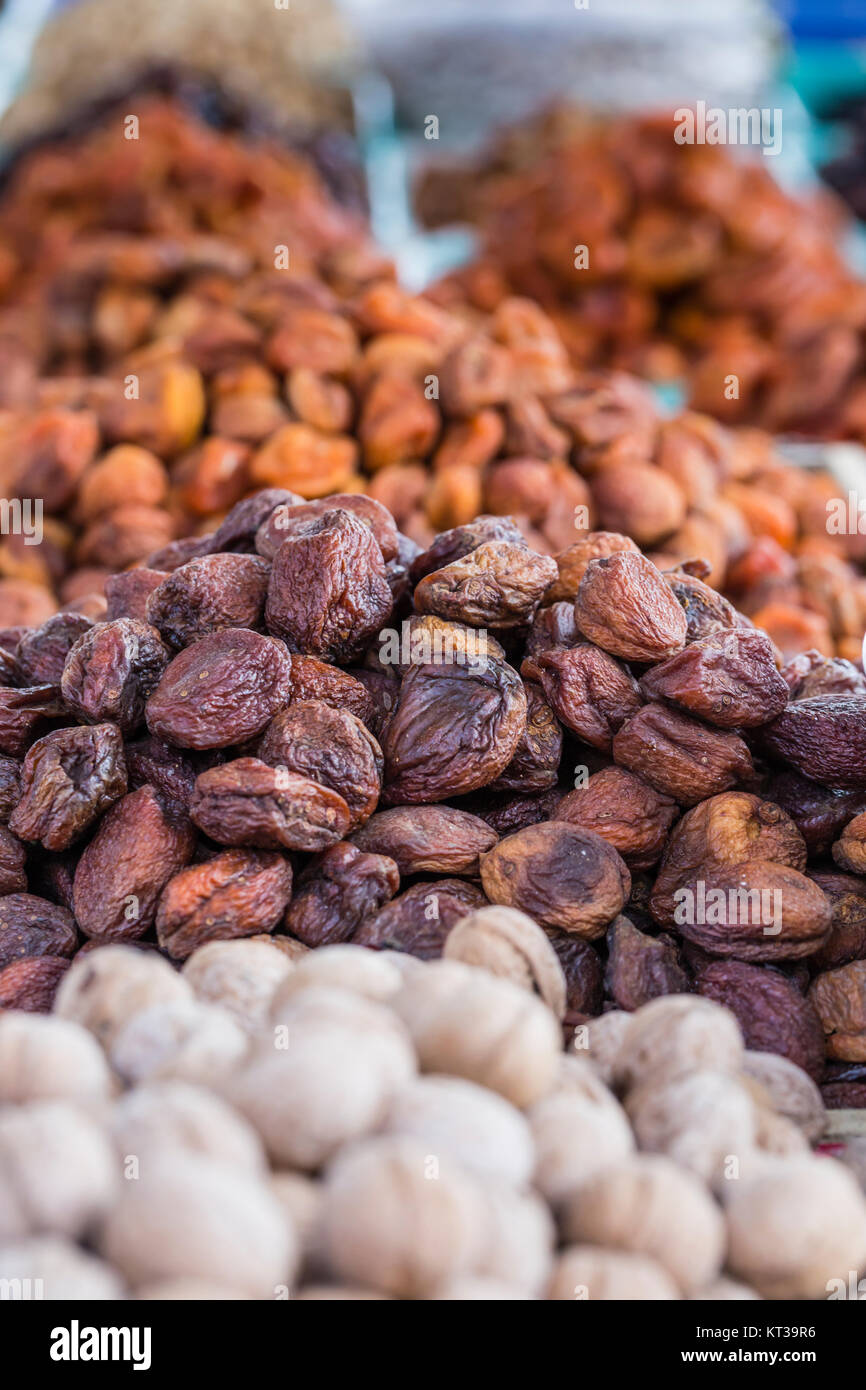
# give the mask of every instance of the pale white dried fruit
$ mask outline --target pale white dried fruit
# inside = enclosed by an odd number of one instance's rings
[[[118,1186],[118,1166],[114,1150],[102,1128],[83,1111],[65,1101],[41,1101],[0,1111],[0,1241],[15,1241],[32,1234],[55,1234],[76,1238],[88,1232],[109,1207]]]
[[[531,1297],[541,1297],[550,1274],[556,1241],[554,1222],[546,1203],[532,1190],[519,1191],[501,1181],[485,1183],[484,1194],[487,1210],[487,1228],[482,1252],[475,1265],[475,1273],[522,1290]]]
[[[274,1298],[276,1290],[291,1284],[298,1258],[297,1242],[292,1240],[283,1212],[263,1180],[231,1166],[182,1149],[154,1151],[136,1180],[122,1183],[120,1197],[107,1216],[101,1235],[102,1254],[120,1270],[132,1288],[179,1278],[202,1279],[242,1291],[255,1298]]]
[[[447,1281],[472,1271],[483,1246],[487,1215],[481,1191],[455,1164],[439,1163],[434,1174],[425,1148],[414,1141],[384,1136],[360,1142],[339,1156],[327,1174],[323,1219],[323,1241],[329,1264],[339,1280],[367,1285],[398,1297],[424,1298]]]
[[[139,1011],[117,1029],[108,1050],[109,1059],[119,1075],[129,1082],[163,1079],[174,1079],[211,1084],[221,1075],[233,1069],[245,1056],[249,1046],[249,1035],[227,1009],[201,1002],[191,995],[183,998],[161,1001]]]
[[[613,1068],[613,1081],[625,1090],[651,1080],[659,1084],[701,1069],[735,1073],[742,1068],[744,1048],[738,1022],[731,1012],[713,1001],[699,997],[680,994],[654,999],[632,1014],[619,1048]]]
[[[835,1287],[833,1280],[842,1280],[847,1289],[851,1272],[866,1269],[866,1199],[851,1174],[833,1159],[809,1156],[773,1160],[757,1174],[728,1184],[726,1203],[729,1243],[728,1268],[767,1299],[826,1299]]]
[[[221,1005],[250,1033],[255,1033],[266,1024],[272,1000],[277,987],[295,967],[295,962],[282,952],[265,943],[243,939],[208,942],[193,953],[183,965],[182,975],[199,1000]]]
[[[826,1111],[820,1089],[808,1074],[787,1058],[775,1053],[748,1051],[744,1053],[743,1071],[762,1087],[776,1111],[798,1125],[809,1140],[816,1141],[823,1132],[826,1120]]]
[[[607,1092],[602,1096],[589,1096],[575,1089],[559,1089],[536,1103],[527,1113],[536,1146],[535,1185],[554,1207],[598,1171],[629,1156],[634,1151],[634,1138],[625,1113],[613,1095]]]
[[[539,995],[557,1017],[563,1019],[566,1007],[566,981],[559,959],[543,929],[530,917],[521,911],[504,906],[490,905],[476,910],[457,922],[446,937],[442,956],[485,969]]]
[[[497,1280],[479,1277],[463,1276],[452,1281],[430,1295],[431,1301],[523,1301],[530,1300],[532,1296],[519,1289]]]
[[[757,1108],[747,1088],[734,1075],[707,1070],[697,1070],[662,1083],[653,1078],[627,1096],[625,1105],[639,1148],[664,1154],[713,1185],[738,1174],[741,1164],[756,1148],[757,1126]]]
[[[262,1175],[266,1168],[263,1147],[253,1128],[217,1095],[203,1087],[177,1081],[164,1081],[147,1084],[129,1091],[116,1103],[110,1124],[111,1135],[124,1161],[132,1155],[139,1158],[156,1148],[167,1146],[182,1148],[235,1166],[247,1172]]]
[[[243,1301],[252,1299],[252,1295],[246,1291],[220,1284],[205,1278],[186,1278],[180,1277],[142,1286],[136,1292],[135,1297],[136,1301]]]
[[[190,988],[186,981],[157,953],[120,945],[109,945],[90,952],[73,963],[62,979],[54,1003],[54,1013],[83,1025],[107,1048],[117,1032],[137,1012],[158,1002],[190,998]]]
[[[302,1288],[293,1301],[391,1301],[391,1296],[371,1289],[360,1287],[331,1284],[312,1284]]]
[[[302,1275],[308,1275],[322,1266],[319,1234],[324,1198],[323,1183],[301,1173],[284,1170],[273,1172],[270,1177],[269,1186],[297,1238],[301,1251]]]
[[[56,1016],[14,1011],[0,1013],[0,1104],[55,1099],[64,1099],[86,1103],[109,1098],[112,1088],[112,1079],[101,1048],[92,1035],[81,1025]]]
[[[611,1010],[578,1027],[572,1044],[573,1054],[579,1058],[585,1058],[591,1063],[602,1080],[609,1086],[613,1086],[616,1063],[619,1051],[632,1018],[632,1014],[619,1010]]]
[[[725,1276],[721,1276],[705,1287],[689,1295],[690,1301],[760,1301],[761,1297],[753,1288]]]
[[[402,987],[403,975],[389,957],[395,953],[384,953],[347,943],[320,948],[307,954],[279,986],[272,1001],[272,1010],[279,1010],[283,1002],[301,991],[312,987],[335,988],[352,992],[377,1001],[385,1001]]]
[[[333,989],[308,989],[282,1003],[270,1039],[263,1035],[243,1066],[225,1080],[225,1095],[258,1130],[274,1163],[309,1170],[318,1169],[349,1141],[372,1131],[381,1123],[391,1094],[413,1076],[417,1064],[406,1029],[390,1010],[359,995]]]
[[[581,1185],[562,1206],[561,1225],[564,1236],[570,1242],[592,1244],[650,1257],[662,1265],[686,1295],[714,1279],[721,1269],[725,1245],[725,1224],[720,1210],[702,1182],[681,1167],[661,1156],[637,1155],[601,1171]]]
[[[547,1299],[559,1301],[644,1301],[675,1300],[681,1298],[678,1289],[664,1269],[654,1261],[645,1257],[589,1246],[573,1246],[564,1250],[556,1261],[548,1288]]]
[[[482,1179],[502,1179],[516,1186],[526,1183],[532,1174],[535,1154],[531,1131],[522,1113],[495,1092],[458,1077],[427,1076],[414,1079],[392,1096],[382,1126],[383,1133],[417,1139],[433,1155],[445,1155],[460,1163],[465,1170]]]
[[[4,1287],[19,1287],[23,1298],[57,1301],[116,1301],[125,1298],[125,1290],[119,1274],[102,1260],[60,1236],[34,1236],[11,1244],[0,1245],[0,1283]]]
[[[755,1144],[758,1149],[771,1155],[793,1155],[807,1153],[811,1150],[804,1132],[791,1120],[777,1113],[763,1104],[759,1103],[755,1105]],[[762,1097],[766,1095],[758,1087]]]
[[[428,962],[423,972],[411,974],[391,1003],[408,1028],[424,1071],[460,1076],[496,1091],[522,1109],[548,1092],[554,1084],[561,1050],[561,1030],[555,1017],[541,1001],[513,983],[455,961]]]

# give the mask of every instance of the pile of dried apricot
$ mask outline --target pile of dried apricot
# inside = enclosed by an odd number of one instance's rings
[[[0,628],[39,625],[59,607],[102,618],[105,580],[135,564],[163,569],[162,551],[186,537],[186,557],[206,552],[230,508],[258,487],[281,487],[306,498],[364,491],[390,509],[402,531],[425,548],[440,531],[469,523],[480,513],[513,516],[535,551],[554,555],[596,527],[623,533],[666,566],[704,559],[710,580],[771,635],[787,657],[808,649],[855,659],[866,622],[866,592],[859,572],[865,547],[856,525],[828,535],[828,510],[840,488],[827,476],[791,467],[775,454],[770,437],[753,429],[727,429],[702,414],[661,418],[646,387],[622,371],[576,369],[564,316],[504,291],[482,310],[462,300],[448,307],[402,291],[358,218],[337,204],[307,161],[266,142],[208,128],[167,98],[137,101],[139,139],[127,139],[120,114],[70,141],[41,146],[17,162],[0,197],[0,491],[12,504],[0,528]]]

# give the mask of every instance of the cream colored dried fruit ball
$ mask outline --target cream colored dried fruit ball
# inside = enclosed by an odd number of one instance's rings
[[[285,1217],[297,1238],[301,1252],[302,1264],[306,1269],[317,1268],[319,1263],[319,1230],[324,1198],[324,1188],[322,1182],[301,1173],[285,1170],[272,1172],[269,1182],[269,1188],[281,1206]]]
[[[866,1270],[866,1198],[850,1172],[832,1159],[808,1156],[801,1158],[782,1158],[767,1163],[758,1174],[727,1184],[726,1205],[729,1244],[728,1269],[768,1299],[826,1299],[836,1286],[830,1281],[841,1280],[846,1288],[852,1271]]]
[[[31,1234],[54,1233],[74,1238],[86,1234],[109,1207],[118,1189],[118,1165],[112,1145],[101,1127],[80,1109],[64,1101],[46,1101],[0,1110],[0,1241],[12,1241]]]
[[[116,1033],[137,1012],[158,1002],[189,998],[192,991],[186,981],[157,953],[119,945],[100,948],[76,960],[63,977],[54,1002],[54,1013],[85,1026],[106,1048],[110,1045]]]
[[[628,1160],[605,1169],[588,1180],[564,1203],[560,1226],[568,1242],[586,1243],[650,1257],[662,1265],[686,1295],[715,1279],[721,1268],[725,1246],[725,1225],[722,1213],[702,1182],[682,1168],[662,1156],[634,1155]]]
[[[312,1284],[302,1288],[293,1301],[391,1301],[390,1295],[358,1286],[344,1286],[333,1284]]]
[[[233,1165],[246,1172],[261,1175],[267,1170],[262,1144],[253,1128],[220,1097],[203,1087],[176,1081],[153,1082],[129,1091],[115,1104],[109,1130],[123,1158],[130,1155],[141,1156],[157,1147],[178,1147]]]
[[[295,967],[295,963],[284,953],[263,942],[238,939],[209,942],[194,952],[183,965],[182,975],[198,999],[224,1007],[251,1034],[266,1025],[271,1004],[276,989]]]
[[[502,1179],[519,1187],[530,1180],[534,1163],[534,1144],[529,1126],[522,1113],[495,1092],[458,1077],[427,1076],[414,1079],[392,1096],[382,1127],[383,1133],[415,1139],[424,1144],[431,1154],[447,1155],[481,1179]]]
[[[604,1097],[591,1098],[575,1089],[558,1089],[531,1107],[528,1117],[536,1148],[535,1185],[552,1205],[557,1205],[599,1170],[630,1155],[634,1149],[634,1138],[627,1117],[615,1097],[606,1092]]]
[[[572,1045],[572,1055],[586,1059],[591,1063],[602,1080],[609,1086],[613,1086],[618,1055],[633,1016],[626,1011],[612,1010],[577,1027]]]
[[[631,1015],[613,1066],[613,1079],[617,1087],[628,1089],[651,1079],[658,1084],[701,1069],[711,1069],[721,1072],[737,1072],[742,1066],[744,1047],[738,1022],[732,1013],[713,1001],[689,995],[671,995],[652,1000]]]
[[[547,1292],[548,1299],[556,1301],[667,1301],[681,1298],[678,1289],[662,1266],[647,1257],[589,1246],[573,1246],[565,1249],[556,1261]]]
[[[737,1172],[741,1163],[755,1150],[757,1139],[757,1108],[749,1091],[734,1075],[702,1069],[660,1084],[654,1077],[628,1095],[625,1105],[639,1149],[665,1154],[712,1185]]]
[[[521,1109],[531,1104],[552,1089],[562,1048],[560,1027],[554,1015],[540,1000],[512,983],[456,961],[430,962],[422,972],[410,975],[392,1005],[408,1027],[423,1071],[464,1077],[496,1091]]]
[[[455,924],[446,937],[442,956],[485,969],[532,992],[536,992],[558,1018],[564,1017],[566,1002],[566,981],[559,959],[543,929],[530,917],[521,911],[503,906],[491,905],[472,912]]]
[[[452,1281],[430,1295],[431,1301],[530,1301],[532,1296],[524,1291],[497,1280],[475,1276],[465,1276]]]
[[[263,1036],[245,1064],[225,1081],[224,1094],[256,1128],[275,1164],[316,1171],[349,1141],[372,1131],[382,1122],[390,1096],[415,1074],[416,1060],[408,1035],[400,1020],[386,1007],[345,991],[309,989],[282,1004],[272,1037]]]
[[[263,1179],[227,1164],[177,1148],[154,1151],[142,1165],[137,1179],[123,1182],[119,1198],[107,1216],[101,1235],[101,1253],[120,1270],[132,1288],[179,1278],[202,1279],[245,1292],[254,1298],[273,1298],[277,1289],[291,1285],[299,1255],[282,1210]]]
[[[9,1011],[0,1014],[0,1104],[53,1099],[67,1099],[86,1103],[103,1100],[111,1095],[112,1079],[101,1048],[92,1035],[79,1024],[51,1015]]]
[[[333,1164],[326,1177],[322,1222],[323,1248],[334,1276],[347,1283],[366,1285],[401,1298],[426,1298],[447,1280],[472,1272],[482,1248],[486,1230],[486,1212],[481,1189],[455,1165],[432,1159],[423,1144],[384,1135],[350,1146]]]
[[[817,1085],[807,1073],[787,1058],[775,1053],[746,1051],[743,1062],[743,1071],[762,1087],[774,1109],[781,1115],[797,1124],[809,1140],[816,1141],[824,1131],[826,1113],[822,1095]]]
[[[253,1297],[248,1292],[216,1283],[203,1278],[178,1278],[143,1286],[137,1290],[135,1295],[136,1301],[200,1301],[204,1302],[217,1301],[248,1301]]]
[[[689,1295],[690,1301],[760,1301],[761,1297],[755,1290],[744,1284],[723,1275],[705,1287]]]
[[[524,1290],[530,1297],[541,1297],[550,1274],[556,1241],[556,1234],[553,1219],[546,1203],[531,1189],[520,1190],[500,1181],[484,1183],[483,1193],[487,1210],[486,1232],[482,1251],[475,1264],[475,1274]]]
[[[161,1001],[137,1012],[117,1029],[108,1050],[109,1060],[119,1075],[129,1082],[139,1082],[150,1079],[169,1078],[206,1084],[235,1067],[245,1057],[249,1044],[249,1035],[226,1009],[200,1002],[191,995],[183,998]]]
[[[12,1244],[0,1245],[0,1284],[6,1285],[7,1281],[21,1281],[22,1286],[33,1298],[55,1301],[116,1301],[124,1298],[125,1290],[119,1274],[102,1260],[63,1238],[54,1235],[32,1237]]]
[[[335,988],[356,993],[376,1001],[386,1001],[402,987],[403,975],[386,954],[347,943],[323,947],[306,955],[278,987],[272,1002],[272,1010],[278,1011],[284,1001],[311,987]]]

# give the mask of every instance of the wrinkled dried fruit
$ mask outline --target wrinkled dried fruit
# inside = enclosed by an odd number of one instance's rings
[[[71,957],[76,949],[78,938],[72,914],[64,908],[21,890],[0,897],[0,967],[4,967],[19,959],[30,957]]]
[[[199,638],[222,628],[257,627],[262,619],[270,572],[267,562],[254,556],[227,553],[205,556],[191,561],[169,574],[151,594],[146,603],[146,619],[170,645],[179,648],[187,646]]]
[[[61,688],[65,702],[84,723],[114,722],[126,734],[133,732],[143,721],[146,702],[155,689],[169,662],[170,654],[155,628],[137,619],[121,618],[110,622],[96,624],[72,646],[63,671]]]
[[[50,1012],[59,986],[71,963],[68,959],[50,955],[44,955],[17,960],[0,970],[0,1012],[5,1009],[45,1013]]]
[[[647,705],[624,724],[613,738],[613,754],[616,761],[642,777],[659,791],[673,797],[683,805],[690,806],[726,790],[740,781],[749,781],[754,773],[747,745],[736,734],[715,730],[661,706]]]
[[[679,815],[679,807],[674,799],[657,791],[641,778],[621,768],[609,766],[592,775],[586,785],[566,794],[558,806],[554,818],[600,834],[620,853],[630,869],[646,869],[658,861],[664,850],[670,828]]]
[[[832,921],[830,903],[819,887],[804,875],[786,865],[757,860],[739,864],[719,864],[699,868],[697,875],[674,891],[674,924],[682,936],[714,955],[749,961],[795,960],[815,954],[828,935]]]
[[[818,1012],[826,1038],[827,1053],[829,1057],[858,1062],[866,1060],[866,961],[858,960],[818,976],[812,986],[809,996]]]
[[[555,648],[525,660],[521,669],[526,678],[540,681],[546,697],[558,719],[587,743],[606,752],[610,751],[614,733],[643,706],[638,683],[623,665],[598,647],[584,643],[566,649]]]
[[[394,860],[378,852],[368,853],[352,844],[339,843],[326,850],[307,866],[298,881],[297,889],[285,917],[286,930],[310,947],[327,945],[349,940],[400,888],[400,874]]]
[[[274,557],[266,607],[266,622],[269,632],[285,640],[290,650],[342,663],[356,659],[387,620],[392,610],[392,596],[387,581],[382,553],[370,528],[352,512],[338,510],[325,512],[321,517],[306,522],[285,540]]]
[[[274,768],[256,758],[244,757],[218,766],[198,775],[188,811],[194,823],[217,843],[235,846],[244,845],[267,849],[287,849],[312,852],[327,848],[348,833],[351,817],[348,805],[337,792],[284,768]]]
[[[385,786],[386,799],[393,804],[442,801],[475,790],[498,777],[513,759],[526,721],[526,694],[518,675],[506,664],[490,657],[471,666],[426,664],[413,667],[404,678],[400,688],[399,703],[383,735],[382,746],[386,763]]]
[[[755,727],[766,723],[784,710],[788,700],[788,686],[775,666],[773,646],[766,634],[757,629],[714,632],[689,644],[684,650],[653,667],[641,680],[641,687],[647,698],[666,700],[687,712],[716,726],[727,729]]]
[[[620,912],[630,890],[630,874],[617,852],[600,835],[557,821],[530,826],[502,840],[481,859],[481,879],[490,901],[522,910],[546,927],[559,927],[591,940],[602,935],[608,924]]]
[[[156,915],[156,933],[160,945],[174,960],[183,960],[208,941],[230,939],[271,932],[279,922],[291,897],[292,873],[288,861],[280,854],[232,848],[203,863],[182,869],[170,879],[161,896]]]
[[[642,555],[624,552],[590,561],[581,581],[575,603],[575,617],[581,632],[603,649],[624,660],[650,662],[662,660],[680,650],[686,643],[687,625],[683,610],[658,569]]]
[[[691,985],[688,974],[680,962],[674,941],[664,935],[653,937],[639,930],[627,917],[618,916],[607,932],[608,959],[605,975],[606,989],[618,1008],[631,1012],[658,996],[689,992]]]
[[[10,829],[24,840],[41,842],[47,850],[64,851],[111,805],[127,791],[127,774],[120,730],[112,723],[56,729],[36,742],[27,753],[21,771],[22,796],[10,818]]]
[[[484,895],[474,886],[461,880],[446,878],[417,884],[393,900],[364,922],[351,939],[356,944],[383,950],[390,949],[410,954],[424,960],[433,960],[441,956],[445,939],[453,926],[470,912],[485,905]]]
[[[747,1048],[753,1051],[777,1053],[785,1057],[819,1081],[824,1067],[824,1040],[821,1022],[813,1004],[782,974],[775,969],[734,960],[714,961],[700,971],[697,978],[698,993],[730,1009],[738,1020]]]
[[[530,621],[557,573],[555,561],[530,550],[527,546],[501,542],[486,542],[460,559],[430,573],[419,582],[414,593],[415,608],[418,613],[430,613],[474,627],[488,627],[505,630],[521,626]]]
[[[788,763],[807,777],[834,789],[866,790],[866,695],[825,695],[791,702],[783,713],[761,731],[761,739],[768,752]]]
[[[291,689],[291,660],[284,646],[274,639],[245,629],[225,629],[206,635],[178,654],[169,664],[147,704],[146,715],[149,732],[181,747],[198,749],[219,748],[241,743],[260,734],[275,713],[287,703]]]
[[[167,881],[191,860],[195,835],[189,821],[167,814],[153,788],[148,785],[124,796],[103,817],[95,835],[83,851],[74,875],[73,895],[75,920],[86,936],[104,943],[134,940],[145,935],[153,924],[159,895]]]
[[[394,861],[403,876],[430,873],[478,875],[479,856],[493,847],[498,838],[497,833],[480,818],[462,810],[440,805],[425,806],[402,806],[378,812],[352,836],[353,844],[374,855],[387,856]]]
[[[351,816],[349,830],[355,829],[370,817],[376,807],[380,793],[383,764],[382,752],[376,740],[360,720],[346,711],[335,709],[317,700],[295,700],[270,722],[256,751],[260,760],[272,766],[309,779],[338,793],[348,805]]]

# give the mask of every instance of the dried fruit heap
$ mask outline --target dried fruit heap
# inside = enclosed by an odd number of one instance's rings
[[[693,405],[724,420],[824,437],[866,438],[866,285],[849,270],[841,246],[846,216],[827,194],[802,203],[784,192],[772,175],[772,158],[733,159],[724,145],[675,143],[673,113],[653,118],[595,119],[566,107],[502,135],[476,167],[431,173],[418,195],[422,212],[433,224],[455,218],[479,222],[484,243],[478,263],[444,283],[436,297],[446,304],[467,299],[485,310],[509,293],[529,294],[552,314],[576,363],[611,364],[654,377],[689,376]],[[737,394],[730,389],[732,373],[739,379]]]
[[[696,991],[732,1007],[752,1048],[779,1051],[826,1085],[833,1104],[866,1099],[866,679],[855,664],[811,651],[781,666],[772,641],[702,579],[700,564],[660,570],[624,534],[590,532],[553,558],[533,550],[512,518],[489,515],[439,535],[422,551],[374,498],[350,493],[312,501],[272,488],[237,503],[213,536],[176,544],[107,583],[107,621],[65,611],[22,633],[4,633],[1,698],[0,1001],[6,1008],[46,1009],[73,955],[109,943],[151,943],[177,963],[207,943],[249,935],[292,951],[346,941],[432,959],[448,953],[452,929],[487,902],[525,914],[543,927],[565,971],[564,1012],[570,1029],[610,1004],[629,1011],[660,994]],[[543,993],[544,969],[527,961]]]
[[[766,437],[754,431],[729,432],[701,415],[662,420],[638,380],[616,372],[577,373],[555,323],[532,302],[498,292],[484,310],[440,305],[402,292],[359,220],[337,205],[306,161],[273,146],[208,129],[171,102],[150,97],[136,102],[140,139],[125,139],[122,114],[72,143],[41,147],[17,163],[0,200],[0,495],[44,503],[44,540],[33,546],[26,534],[6,534],[0,544],[0,627],[39,624],[61,605],[101,617],[105,579],[184,535],[216,532],[229,508],[258,486],[284,487],[306,498],[366,490],[392,511],[402,531],[426,547],[438,531],[471,522],[480,512],[515,516],[534,549],[555,554],[592,527],[622,532],[669,565],[702,556],[713,580],[791,656],[807,648],[855,659],[866,620],[861,536],[828,536],[826,503],[839,489],[830,479],[783,465]]]
[[[733,1015],[710,1000],[681,996],[654,1000],[630,1014],[615,1010],[589,1025],[578,1052],[565,1053],[559,1023],[567,990],[562,969],[544,931],[521,913],[489,906],[466,917],[449,939],[451,959],[429,962],[345,944],[290,956],[256,941],[213,942],[196,950],[178,973],[156,955],[108,945],[75,964],[62,984],[53,1015],[0,1014],[0,1278],[40,1279],[44,1299],[299,1300],[723,1300],[848,1298],[866,1264],[866,1165],[862,1145],[843,1148],[842,1161],[810,1153],[826,1120],[821,1095],[806,1074],[783,1058],[747,1049]]]

